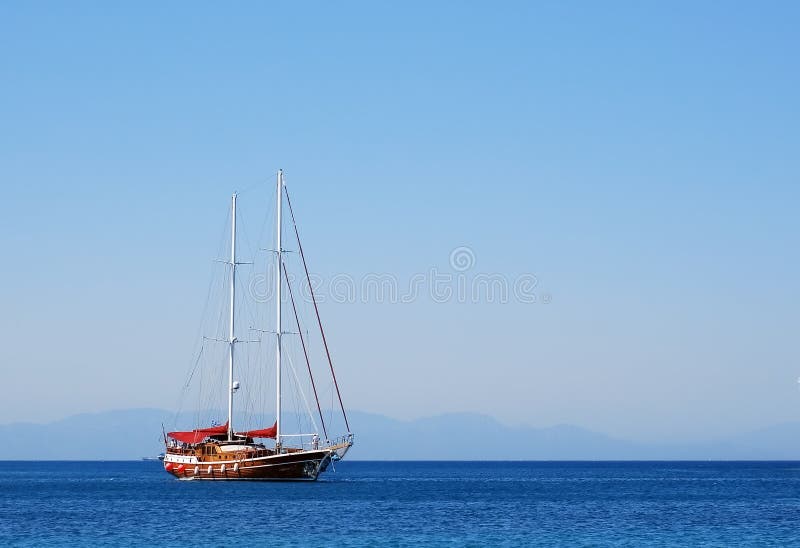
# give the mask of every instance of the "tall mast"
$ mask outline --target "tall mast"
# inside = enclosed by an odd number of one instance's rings
[[[231,234],[231,255],[230,266],[231,270],[230,281],[230,307],[229,330],[229,387],[228,410],[228,428],[227,437],[230,442],[233,438],[233,427],[232,423],[233,405],[233,377],[235,334],[235,283],[236,261],[236,205],[237,193],[232,194],[232,211],[231,215],[232,219]]]
[[[282,279],[281,275],[282,267],[282,238],[281,234],[282,218],[282,213],[281,209],[282,203],[283,173],[279,169],[277,177],[277,199],[276,222],[276,238],[277,242],[276,251],[276,267],[275,271],[276,287],[276,397],[276,448],[280,451],[281,441],[281,338],[282,333],[281,316],[281,299]]]

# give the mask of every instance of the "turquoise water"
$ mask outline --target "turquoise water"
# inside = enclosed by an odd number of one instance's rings
[[[316,483],[187,482],[175,480],[162,471],[159,462],[0,462],[0,546],[108,545],[113,546],[224,546],[242,543],[253,545],[418,546],[562,545],[607,546],[749,546],[800,545],[800,463],[708,463],[346,462]]]

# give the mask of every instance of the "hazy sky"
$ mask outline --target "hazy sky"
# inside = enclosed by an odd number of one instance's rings
[[[509,2],[237,4],[40,2],[0,4],[0,306],[0,422],[53,420],[77,412],[133,407],[172,408],[190,363],[211,268],[232,191],[269,185],[277,168],[285,168],[313,270],[326,281],[390,274],[402,288],[442,273],[471,286],[480,274],[510,284],[535,278],[531,299],[435,298],[426,289],[408,302],[328,299],[321,306],[347,406],[403,419],[457,410],[485,413],[504,421],[541,426],[568,422],[626,438],[669,441],[717,436],[799,418],[800,412],[799,164],[800,10],[795,2],[636,2]],[[461,246],[467,262],[451,264],[451,253]]]

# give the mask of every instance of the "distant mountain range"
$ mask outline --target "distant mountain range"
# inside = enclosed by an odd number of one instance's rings
[[[347,458],[362,460],[764,460],[800,460],[800,423],[788,423],[713,442],[686,444],[647,444],[621,440],[574,426],[560,425],[546,428],[508,427],[485,415],[466,413],[448,414],[408,421],[402,421],[375,414],[351,412],[349,416],[356,443]],[[19,423],[0,425],[0,437],[6,440],[0,448],[0,460],[126,460],[155,455],[162,451],[161,425],[174,422],[175,413],[156,409],[130,409],[78,415],[47,424]]]

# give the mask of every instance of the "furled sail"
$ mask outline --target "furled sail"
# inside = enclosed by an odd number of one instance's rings
[[[247,431],[239,434],[242,435],[253,438],[270,438],[275,439],[277,432],[277,421],[273,426],[263,429]]]
[[[166,435],[171,438],[184,443],[195,444],[200,442],[207,437],[214,435],[226,434],[228,430],[228,424],[227,421],[224,425],[214,426],[206,428],[189,431],[182,431],[170,432]]]

